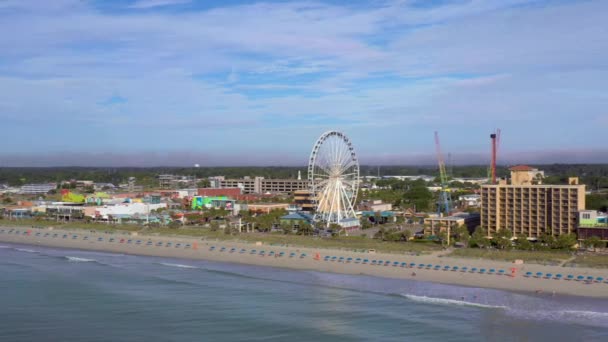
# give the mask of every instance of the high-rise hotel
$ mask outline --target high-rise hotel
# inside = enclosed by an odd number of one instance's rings
[[[511,181],[509,185],[506,180],[499,180],[498,184],[481,186],[481,225],[487,232],[488,236],[493,236],[499,229],[508,229],[515,235],[523,234],[529,238],[535,238],[545,233],[550,233],[554,235],[567,234],[576,231],[578,221],[578,212],[585,209],[585,185],[578,184],[578,178],[574,177],[568,179],[568,185],[542,185],[543,175],[542,171],[523,165],[511,168]]]

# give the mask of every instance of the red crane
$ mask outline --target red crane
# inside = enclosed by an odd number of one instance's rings
[[[491,141],[492,139],[491,166],[491,171],[490,178],[491,184],[496,184],[496,172],[497,154],[500,142],[501,129],[496,129],[494,133],[490,135]]]

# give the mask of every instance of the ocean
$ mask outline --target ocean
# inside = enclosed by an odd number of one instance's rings
[[[608,299],[565,297],[548,294],[524,294],[412,281],[283,269],[213,262],[138,256],[7,244],[0,245],[0,341],[347,341],[608,341]]]

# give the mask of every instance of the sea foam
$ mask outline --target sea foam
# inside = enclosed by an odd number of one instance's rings
[[[160,265],[171,267],[174,267],[188,269],[198,269],[198,267],[187,265],[180,264],[166,263],[160,263]]]
[[[15,248],[14,250],[22,252],[33,253],[39,253],[39,252],[34,250],[21,248]]]
[[[470,302],[459,300],[443,298],[432,297],[411,295],[407,294],[401,295],[408,299],[413,301],[431,304],[444,305],[448,305],[467,306],[483,308],[500,309],[506,309],[506,306],[499,306]]]
[[[96,262],[96,260],[92,259],[81,258],[79,257],[69,256],[65,256],[66,259],[72,262]]]

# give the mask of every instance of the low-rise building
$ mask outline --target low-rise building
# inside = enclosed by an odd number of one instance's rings
[[[58,187],[56,183],[42,183],[40,184],[28,184],[21,186],[20,190],[19,191],[20,194],[46,194],[52,190],[54,190]]]
[[[459,227],[465,225],[471,234],[480,223],[480,215],[475,213],[458,213],[451,216],[441,217],[429,217],[424,219],[424,235],[436,235],[441,232],[448,232],[451,234]]]
[[[388,203],[385,203],[381,200],[365,200],[367,201],[362,201],[360,205],[359,204],[359,209],[363,211],[379,212],[388,211],[392,210],[392,204]]]
[[[608,240],[608,214],[595,211],[596,210],[583,210],[579,212],[579,223],[577,231],[577,236],[579,240],[585,240],[591,237],[597,237],[603,240]]]
[[[257,213],[262,213],[266,214],[269,213],[273,210],[279,210],[283,209],[286,210],[289,208],[289,204],[285,203],[249,203],[251,204],[247,204],[247,207],[250,212]]]

